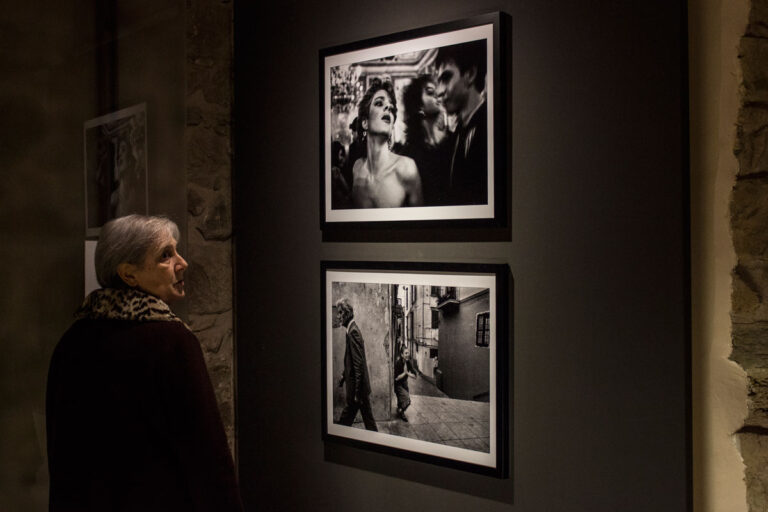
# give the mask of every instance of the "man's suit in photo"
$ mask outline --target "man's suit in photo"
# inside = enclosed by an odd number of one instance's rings
[[[347,329],[346,338],[346,346],[344,360],[344,377],[346,396],[346,404],[340,416],[339,423],[350,427],[360,410],[366,429],[374,431],[378,430],[371,410],[370,397],[371,390],[368,373],[364,342],[361,332],[355,322],[351,321]]]

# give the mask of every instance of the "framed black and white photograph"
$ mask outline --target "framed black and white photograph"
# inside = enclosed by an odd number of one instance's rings
[[[321,262],[323,319],[322,366],[323,439],[498,477],[507,477],[509,428],[507,399],[509,338],[508,291],[509,268],[505,265],[470,264],[338,262]]]
[[[321,228],[352,226],[389,225],[471,224],[504,225],[507,209],[507,141],[506,133],[508,16],[499,12],[320,50],[321,102]]]
[[[97,237],[102,226],[111,219],[133,213],[147,214],[148,208],[147,141],[147,125],[146,104],[140,104],[84,122],[84,135],[86,238]]]

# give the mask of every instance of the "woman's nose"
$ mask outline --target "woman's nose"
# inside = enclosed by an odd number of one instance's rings
[[[188,264],[184,258],[179,254],[178,253],[178,257],[176,265],[178,269],[185,270],[188,266]]]

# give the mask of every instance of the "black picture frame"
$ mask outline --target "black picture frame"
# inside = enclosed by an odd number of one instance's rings
[[[430,263],[321,261],[322,440],[500,478],[509,477],[510,404],[508,396],[510,340],[510,271],[506,264]],[[353,369],[356,337],[351,331],[359,332],[371,394],[350,403],[368,402],[378,431],[366,430],[361,412],[354,412],[353,424],[345,424],[344,415],[352,410],[347,396],[355,389]],[[395,389],[395,372],[397,357],[403,345],[410,349],[410,370],[416,377],[410,377],[410,406],[405,410],[406,421],[400,417],[400,390]],[[336,303],[343,298],[352,306],[354,317],[346,326],[340,325]]]
[[[508,135],[509,125],[511,17],[501,11],[327,48],[319,50],[320,86],[320,230],[337,234],[344,231],[371,228],[420,229],[426,227],[476,227],[503,228],[508,225],[510,191],[508,173],[511,166]],[[482,153],[487,160],[486,172],[463,173],[455,155],[459,153],[453,132],[462,113],[447,113],[445,137],[439,146],[440,158],[418,158],[422,153],[405,150],[405,130],[403,121],[408,115],[402,103],[402,91],[414,76],[422,72],[433,73],[438,53],[451,46],[472,46],[472,41],[485,41],[486,76],[483,105],[468,116],[484,129],[467,128],[462,138],[467,147],[483,148],[482,139],[486,138],[485,151],[477,150],[480,160],[467,156],[465,168],[482,169]],[[357,107],[365,91],[376,77],[394,84],[398,112],[392,127],[392,152],[411,155],[419,171],[423,205],[371,206],[370,194],[351,191],[356,180],[353,170],[363,144],[356,143]],[[478,180],[462,181],[460,176],[480,176]],[[414,198],[405,192],[405,202]],[[487,121],[479,121],[487,110]],[[357,184],[365,172],[359,171]]]

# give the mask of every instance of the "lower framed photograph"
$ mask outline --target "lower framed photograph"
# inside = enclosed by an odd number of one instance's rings
[[[502,478],[508,477],[510,428],[508,392],[509,368],[509,266],[493,264],[473,264],[321,261],[322,299],[322,432],[325,442],[339,442],[366,449]]]

